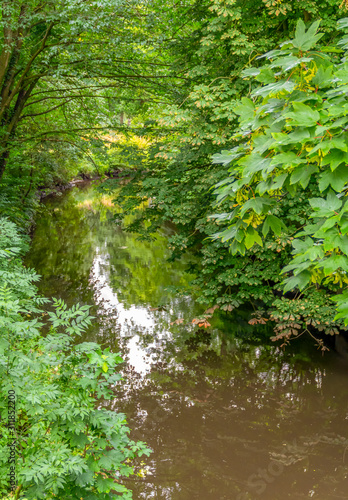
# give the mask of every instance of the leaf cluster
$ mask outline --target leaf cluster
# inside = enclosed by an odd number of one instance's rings
[[[288,275],[284,289],[285,293],[297,287],[302,290],[309,286],[323,286],[328,290],[334,290],[346,286],[347,258],[346,236],[347,230],[346,186],[347,172],[347,102],[346,93],[347,71],[345,57],[341,59],[337,56],[346,49],[346,36],[333,47],[316,48],[316,44],[323,34],[317,33],[319,22],[313,23],[307,30],[303,22],[299,20],[294,39],[283,43],[280,49],[272,50],[263,56],[267,62],[258,68],[251,68],[244,72],[244,76],[260,82],[261,86],[255,88],[249,98],[243,98],[236,110],[240,117],[240,125],[235,137],[238,146],[213,158],[216,162],[228,165],[230,174],[215,190],[219,202],[228,199],[235,209],[227,215],[217,215],[220,221],[229,220],[228,226],[216,235],[224,241],[232,240],[231,253],[243,253],[255,244],[263,246],[263,241],[270,231],[276,237],[293,237],[293,260],[281,270]],[[307,199],[306,216],[304,222],[298,221],[295,233],[278,214],[286,198],[296,200],[302,191]],[[335,298],[338,310],[336,320],[347,317],[346,291]],[[339,22],[339,28],[346,29],[348,25],[345,18]]]

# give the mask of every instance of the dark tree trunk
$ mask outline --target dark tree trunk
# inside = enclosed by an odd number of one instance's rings
[[[0,182],[2,178],[6,167],[9,155],[9,151],[7,150],[0,155]]]

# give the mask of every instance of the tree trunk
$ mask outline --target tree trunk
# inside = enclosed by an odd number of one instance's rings
[[[32,81],[32,82],[27,88],[23,88],[19,93],[15,104],[11,110],[10,106],[5,114],[10,114],[11,118],[3,124],[4,134],[4,138],[0,147],[0,151],[3,151],[0,154],[0,180],[2,179],[7,163],[10,153],[9,148],[9,144],[12,138],[15,137],[16,130],[25,104],[29,98],[39,79],[39,77]]]
[[[7,164],[7,161],[9,156],[9,152],[10,151],[6,150],[0,155],[0,182],[2,178]]]

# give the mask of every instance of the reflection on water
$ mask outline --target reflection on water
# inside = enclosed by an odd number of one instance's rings
[[[33,245],[28,261],[43,277],[41,288],[46,295],[62,297],[70,304],[76,302],[93,304],[94,326],[86,335],[87,340],[95,340],[122,353],[128,363],[124,368],[126,383],[116,389],[112,407],[127,414],[133,438],[147,441],[155,452],[146,462],[147,476],[128,479],[134,499],[203,500],[271,500],[311,498],[320,500],[348,498],[348,371],[344,361],[331,352],[324,357],[302,342],[285,352],[272,344],[255,340],[249,344],[242,338],[253,334],[255,328],[248,325],[242,315],[215,319],[210,328],[200,329],[190,321],[202,311],[187,294],[173,295],[167,287],[185,288],[190,277],[184,272],[186,263],[169,263],[165,234],[159,235],[155,242],[139,242],[135,235],[123,233],[111,220],[110,203],[97,195],[90,185],[48,202],[34,234]],[[170,326],[178,317],[184,321]]]

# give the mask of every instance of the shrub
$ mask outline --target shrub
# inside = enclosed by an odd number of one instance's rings
[[[121,478],[135,473],[130,461],[137,456],[151,453],[143,442],[133,442],[129,439],[125,416],[103,408],[98,402],[101,398],[107,400],[113,397],[112,385],[122,379],[116,368],[123,361],[118,353],[113,353],[108,349],[102,350],[97,343],[86,342],[75,345],[75,336],[81,334],[90,324],[93,318],[89,314],[89,306],[75,305],[69,310],[62,300],[53,300],[53,312],[44,313],[41,307],[50,301],[39,296],[34,283],[39,279],[34,271],[25,268],[20,258],[27,246],[14,224],[5,219],[0,219],[0,430],[1,437],[0,456],[0,492],[3,497],[9,492],[9,448],[16,446],[16,478],[18,483],[9,498],[44,499],[70,499],[103,500],[115,498],[131,499],[131,492],[120,483]],[[16,426],[12,426],[8,420],[8,394],[15,395],[16,415]]]

